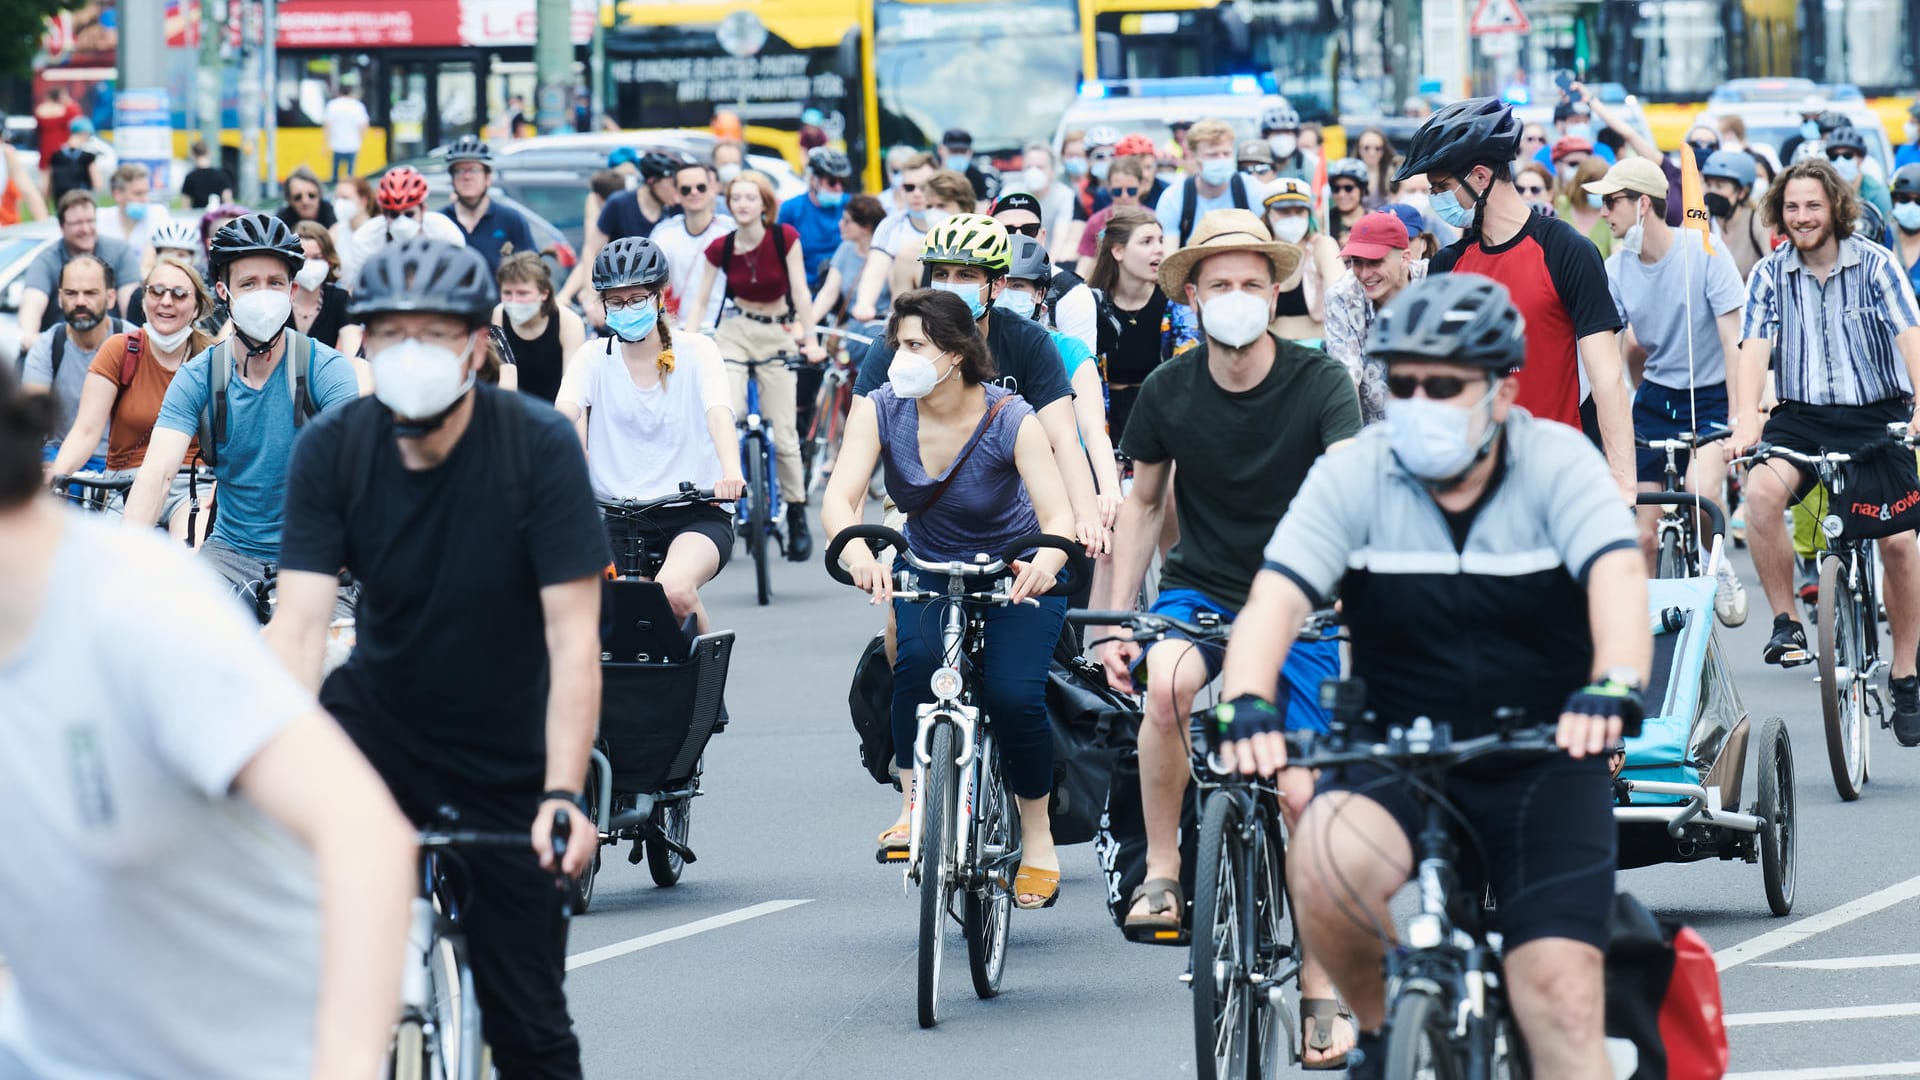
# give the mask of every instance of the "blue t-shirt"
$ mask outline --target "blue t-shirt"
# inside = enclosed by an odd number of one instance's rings
[[[238,357],[228,388],[227,438],[216,447],[219,511],[211,537],[248,556],[265,561],[278,559],[288,469],[296,433],[291,382],[293,332],[289,330],[288,353],[262,388],[255,390],[240,379]],[[156,421],[156,427],[197,436],[201,414],[209,399],[211,356],[217,345],[182,364],[168,389]],[[334,349],[314,342],[308,394],[322,410],[356,400],[358,385],[352,362]]]
[[[1060,354],[1069,384],[1081,365],[1092,359],[1092,352],[1080,338],[1056,330],[1048,332]]]
[[[487,211],[478,221],[473,231],[468,232],[458,217],[455,204],[449,203],[440,212],[460,227],[468,246],[479,253],[487,260],[490,270],[497,271],[503,256],[507,254],[539,250],[530,228],[523,215],[490,199]]]
[[[779,209],[777,223],[794,227],[800,238],[809,287],[817,290],[823,283],[833,256],[843,241],[838,229],[845,203],[830,208],[818,206],[809,195],[804,193],[784,202]]]

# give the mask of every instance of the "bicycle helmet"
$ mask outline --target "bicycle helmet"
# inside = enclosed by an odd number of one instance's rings
[[[1743,151],[1719,150],[1709,155],[1701,170],[1702,178],[1716,178],[1728,180],[1743,188],[1751,190],[1757,181],[1757,168],[1751,155]]]
[[[612,241],[603,247],[592,266],[591,285],[596,291],[635,286],[662,288],[670,276],[669,264],[663,251],[649,238],[627,237]]]
[[[153,231],[150,242],[155,251],[166,250],[190,251],[197,255],[205,252],[203,240],[195,226],[185,220],[171,219]]]
[[[1112,147],[1119,143],[1121,138],[1118,132],[1111,127],[1102,125],[1087,130],[1083,138],[1086,148],[1090,150],[1105,147]]]
[[[1052,266],[1046,250],[1037,239],[1021,234],[1009,236],[1010,246],[1010,264],[1005,276],[1009,279],[1046,284],[1050,283],[1052,278]]]
[[[1850,149],[1864,158],[1867,153],[1867,144],[1863,135],[1856,129],[1849,125],[1833,129],[1825,138],[1825,151],[1830,154],[1837,149]]]
[[[1438,173],[1458,177],[1477,164],[1510,162],[1517,154],[1523,125],[1506,103],[1495,97],[1468,98],[1449,104],[1428,118],[1414,134],[1405,158],[1393,180],[1400,183],[1416,175]]]
[[[237,259],[253,256],[265,255],[280,258],[287,264],[290,272],[298,271],[305,262],[304,250],[298,237],[279,217],[265,214],[252,213],[231,220],[214,234],[208,251],[211,276],[216,280],[223,279],[226,268]]]
[[[408,313],[440,314],[463,319],[471,329],[488,324],[498,299],[496,280],[483,256],[466,246],[417,237],[385,246],[362,265],[348,307],[348,317],[358,322],[383,314]]]
[[[1465,272],[1432,276],[1411,283],[1380,311],[1369,336],[1367,355],[1390,365],[1397,360],[1442,362],[1482,368],[1504,375],[1522,368],[1525,354],[1524,319],[1514,306],[1506,286],[1484,276]]]
[[[973,266],[985,269],[990,276],[1004,274],[1011,265],[1011,251],[1007,232],[1001,224],[991,218],[976,214],[957,214],[933,228],[926,237],[920,259],[923,265],[939,264]]]
[[[1852,124],[1851,118],[1845,113],[1835,110],[1827,110],[1819,113],[1816,117],[1815,122],[1823,137],[1831,141],[1831,133],[1843,128],[1850,128]]]
[[[491,168],[492,154],[489,145],[472,134],[463,135],[452,143],[442,148],[441,153],[449,167],[457,163],[468,161],[478,162]]]
[[[807,152],[806,165],[809,171],[821,176],[845,179],[852,175],[852,167],[846,155],[840,151],[824,146],[818,146]]]
[[[1143,134],[1135,133],[1123,137],[1114,147],[1115,157],[1140,156],[1151,156],[1157,154],[1157,150],[1150,138]]]
[[[1364,189],[1369,179],[1368,169],[1365,163],[1356,158],[1344,157],[1329,163],[1326,170],[1329,182],[1337,178],[1344,178],[1358,181]]]
[[[637,167],[639,160],[639,153],[631,147],[618,147],[609,153],[606,168],[615,169],[624,164],[632,164]]]
[[[684,164],[681,156],[659,151],[649,151],[639,158],[638,165],[642,181],[651,182],[672,177]]]
[[[1283,104],[1269,107],[1262,112],[1260,119],[1261,132],[1264,136],[1277,131],[1298,131],[1301,123],[1298,112],[1290,105]]]
[[[400,166],[389,170],[382,176],[376,189],[375,200],[381,211],[397,212],[407,211],[424,204],[428,194],[426,179],[417,171],[410,166]]]
[[[1896,170],[1890,182],[1890,191],[1895,194],[1903,194],[1920,195],[1920,163],[1910,163]]]

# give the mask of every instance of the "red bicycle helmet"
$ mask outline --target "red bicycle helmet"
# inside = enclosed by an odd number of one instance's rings
[[[427,198],[428,188],[425,178],[412,167],[403,166],[390,169],[382,176],[376,191],[376,202],[383,211],[402,212],[410,210],[423,204]]]
[[[1157,150],[1150,138],[1142,134],[1134,133],[1123,137],[1114,147],[1114,153],[1116,157],[1147,155],[1156,154]]]

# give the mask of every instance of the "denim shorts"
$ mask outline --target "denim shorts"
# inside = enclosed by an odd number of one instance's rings
[[[1685,432],[1708,434],[1717,425],[1728,424],[1729,400],[1724,383],[1697,387],[1690,394],[1686,388],[1675,389],[1644,381],[1634,396],[1631,415],[1635,435],[1648,440],[1670,439]],[[1658,484],[1664,482],[1665,452],[1636,447],[1636,471],[1639,482]],[[1683,451],[1675,456],[1683,477],[1691,455]]]
[[[1287,702],[1286,723],[1287,730],[1326,733],[1329,717],[1319,702],[1320,688],[1324,681],[1341,677],[1339,642],[1305,642],[1295,641],[1280,672],[1275,691],[1277,703],[1284,693]],[[1217,614],[1226,624],[1234,621],[1238,613],[1194,589],[1178,588],[1161,592],[1150,611],[1192,624],[1202,611]],[[1209,682],[1220,675],[1225,649],[1219,642],[1195,643]],[[1136,684],[1146,684],[1145,652],[1132,671]],[[1168,630],[1167,639],[1189,640],[1188,635],[1176,630]]]

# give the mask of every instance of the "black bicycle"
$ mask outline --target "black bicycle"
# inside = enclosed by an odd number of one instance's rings
[[[711,489],[700,489],[690,482],[682,481],[674,493],[648,500],[596,500],[604,518],[609,525],[616,526],[620,534],[614,542],[614,569],[618,578],[655,578],[665,561],[672,537],[654,523],[652,515],[663,509],[706,504],[724,507],[730,506],[734,500],[720,500]]]
[[[761,413],[758,371],[763,366],[778,364],[795,371],[810,366],[802,355],[783,353],[757,360],[726,359],[727,364],[746,368],[748,375],[746,411],[737,422],[746,489],[736,508],[736,528],[745,540],[755,565],[757,603],[763,606],[771,603],[771,556],[768,550],[769,541],[784,557],[788,542],[781,514],[785,506],[778,485],[775,450],[770,423]]]
[[[1670,438],[1652,440],[1636,436],[1636,446],[1662,453],[1664,457],[1664,490],[1657,492],[1642,492],[1637,499],[1638,505],[1666,507],[1655,527],[1657,560],[1656,575],[1661,578],[1701,577],[1704,567],[1699,515],[1706,512],[1723,526],[1714,530],[1714,535],[1725,535],[1724,517],[1717,503],[1709,496],[1687,492],[1685,470],[1680,466],[1680,455],[1693,455],[1701,447],[1726,439],[1732,431],[1723,425],[1715,425],[1707,434],[1681,432]]]

